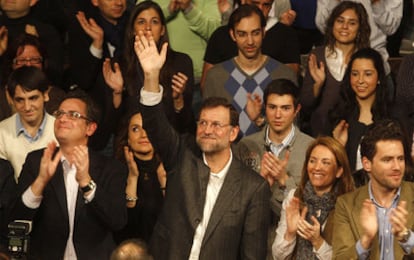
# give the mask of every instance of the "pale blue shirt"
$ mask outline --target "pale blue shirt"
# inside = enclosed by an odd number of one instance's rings
[[[371,180],[368,185],[369,193],[369,197],[376,207],[376,211],[378,223],[378,233],[380,248],[380,259],[394,259],[394,255],[393,244],[394,236],[391,230],[392,227],[389,221],[389,216],[390,210],[397,207],[400,198],[401,186],[397,191],[396,195],[394,197],[392,202],[391,207],[387,208],[382,207],[375,199],[372,193]],[[366,250],[362,247],[360,239],[356,245],[357,254],[359,259],[367,259],[370,253],[370,249]],[[410,231],[411,233],[409,240],[405,243],[399,243],[400,245],[407,254],[411,252],[411,251],[414,246],[414,238],[413,231]]]
[[[23,134],[26,139],[31,143],[35,142],[36,141],[41,137],[43,132],[46,125],[47,118],[45,112],[43,115],[43,119],[41,124],[35,136],[33,137],[30,135],[24,127],[21,121],[20,115],[17,112],[16,117],[16,136],[18,136],[21,134]]]

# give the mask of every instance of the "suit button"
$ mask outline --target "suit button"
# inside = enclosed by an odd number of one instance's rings
[[[200,219],[195,219],[195,223],[198,224],[200,223]]]

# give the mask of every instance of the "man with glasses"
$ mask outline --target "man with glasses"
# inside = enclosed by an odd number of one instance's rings
[[[141,31],[134,45],[145,75],[144,86],[141,91],[141,110],[144,126],[151,142],[159,152],[165,168],[169,172],[164,206],[154,229],[150,245],[151,253],[156,259],[265,259],[267,248],[267,236],[269,220],[269,207],[270,191],[269,186],[265,180],[234,157],[231,150],[231,145],[235,140],[239,131],[237,110],[224,98],[214,97],[206,99],[202,104],[197,125],[196,140],[182,137],[169,125],[160,103],[164,91],[159,85],[159,73],[166,56],[166,44],[159,55],[153,39],[147,40]]]
[[[48,80],[43,72],[37,68],[24,66],[15,70],[9,78],[6,88],[7,94],[12,103],[16,113],[0,122],[0,157],[9,161],[13,165],[15,180],[17,181],[23,164],[27,154],[32,151],[43,148],[52,140],[56,140],[53,131],[54,118],[45,111],[44,107],[49,98],[48,92],[49,84]]]
[[[121,229],[127,222],[127,214],[125,204],[125,191],[127,171],[126,167],[115,159],[109,158],[92,151],[88,150],[88,141],[97,128],[97,122],[99,118],[99,112],[91,98],[82,91],[73,91],[66,96],[55,113],[54,132],[59,145],[59,150],[55,141],[50,142],[45,149],[32,152],[27,157],[20,176],[17,191],[18,197],[12,211],[13,219],[33,220],[33,228],[31,234],[31,244],[28,254],[28,259],[108,259],[115,245],[112,235],[113,231]]]

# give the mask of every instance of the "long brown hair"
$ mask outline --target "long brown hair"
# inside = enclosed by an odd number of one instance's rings
[[[328,136],[323,136],[316,139],[310,144],[306,152],[306,157],[303,165],[302,172],[301,180],[297,190],[294,194],[303,202],[303,192],[306,184],[309,180],[309,176],[307,170],[307,165],[309,161],[311,153],[315,147],[319,146],[323,146],[327,148],[334,154],[336,161],[337,167],[343,169],[342,175],[336,181],[334,189],[336,191],[336,195],[338,196],[343,194],[354,190],[354,184],[348,159],[344,146],[337,141],[333,138]]]
[[[339,4],[333,9],[331,14],[327,20],[327,24],[325,32],[325,43],[328,48],[330,52],[334,53],[336,40],[333,34],[333,27],[336,20],[341,14],[347,10],[354,10],[358,18],[359,26],[357,35],[355,41],[355,45],[354,49],[358,50],[364,48],[370,47],[370,38],[371,30],[368,19],[368,15],[365,8],[362,4],[350,1],[344,1]]]

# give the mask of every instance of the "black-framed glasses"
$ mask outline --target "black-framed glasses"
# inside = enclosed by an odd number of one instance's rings
[[[43,58],[41,57],[33,57],[29,58],[17,58],[13,59],[13,63],[16,65],[24,65],[28,64],[33,65],[41,64],[43,62]]]
[[[90,122],[94,121],[76,111],[69,111],[57,110],[53,112],[53,116],[58,119],[62,117],[64,115],[66,115],[68,119],[74,120],[83,119],[89,122]]]
[[[199,120],[198,122],[197,120],[197,125],[200,129],[204,130],[205,129],[209,126],[211,126],[214,131],[220,131],[225,127],[230,126],[230,124],[223,124],[219,122],[215,121],[211,122],[209,122],[205,120]]]

